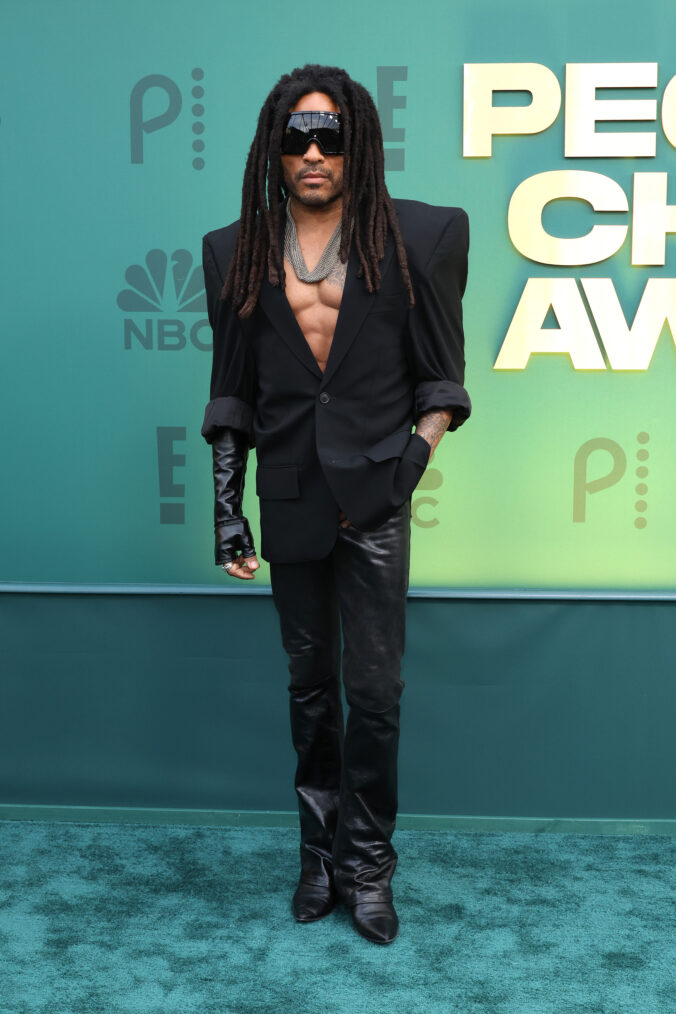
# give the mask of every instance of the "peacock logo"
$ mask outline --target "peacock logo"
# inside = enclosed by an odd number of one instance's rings
[[[124,273],[127,286],[118,293],[117,306],[127,314],[135,315],[124,319],[124,348],[129,351],[138,343],[145,349],[174,350],[185,348],[189,341],[200,350],[211,351],[211,339],[207,344],[200,339],[200,332],[205,329],[210,335],[202,264],[195,264],[192,254],[187,249],[176,249],[170,256],[162,249],[151,249],[146,255],[144,264],[131,264]],[[201,318],[193,322],[179,315],[200,314]]]
[[[154,249],[147,253],[144,266],[137,264],[130,265],[125,272],[125,279],[130,288],[121,290],[117,298],[117,305],[126,312],[160,312],[168,308],[173,312],[206,312],[206,302],[202,266],[193,267],[193,258],[189,251],[184,249],[175,250],[171,256],[173,288],[170,298],[173,305],[167,308],[165,301],[168,261],[166,251]]]
[[[573,493],[573,523],[585,523],[590,519],[607,523],[607,511],[600,504],[591,506],[589,502],[590,497],[618,485],[624,477],[628,467],[627,450],[616,441],[606,437],[596,437],[586,441],[577,449],[574,460]],[[647,494],[649,486],[646,482],[649,472],[648,468],[650,433],[641,430],[636,437],[638,447],[635,452],[635,476],[639,481],[634,488],[637,498],[634,503],[635,516],[633,521],[635,529],[644,530],[648,523],[646,516],[648,508]],[[614,509],[625,509],[624,504],[617,501]],[[598,451],[602,452],[601,460],[597,461]],[[599,474],[599,469],[606,467],[605,473]]]
[[[146,136],[171,127],[178,121],[184,102],[188,97],[186,88],[181,89],[173,79],[163,74],[151,74],[140,79],[133,86],[130,97],[130,136],[131,162],[136,165],[145,163]],[[191,131],[195,135],[191,145],[193,169],[200,171],[205,168],[205,125],[204,121],[205,107],[204,69],[195,66],[190,74],[193,82],[190,95],[194,102],[191,107],[192,122]],[[185,130],[175,131],[176,145],[185,143],[188,137]],[[161,161],[164,147],[154,142],[155,159]],[[165,108],[158,112],[164,98]],[[163,154],[166,158],[166,147]]]

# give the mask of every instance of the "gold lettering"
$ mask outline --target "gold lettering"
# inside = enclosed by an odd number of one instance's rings
[[[525,368],[532,353],[568,353],[575,370],[605,370],[606,366],[574,278],[529,278],[527,282],[494,366],[495,370],[521,370]],[[541,328],[550,306],[556,316],[560,328]]]
[[[582,170],[554,170],[537,174],[526,179],[514,191],[508,207],[508,229],[511,241],[519,252],[530,259],[542,263],[565,266],[597,263],[615,254],[621,247],[626,237],[628,225],[594,225],[588,234],[582,237],[565,238],[553,237],[545,231],[542,225],[542,211],[548,202],[562,198],[579,198],[590,204],[595,211],[628,211],[627,197],[618,183],[603,174]]]
[[[667,204],[667,173],[647,173],[635,172],[634,177],[632,245],[632,265],[664,265],[666,253],[666,233],[676,233],[676,206]]]
[[[672,146],[676,148],[676,76],[673,76],[667,84],[663,93],[661,113],[662,124],[665,135]]]
[[[645,370],[649,367],[659,336],[666,321],[673,337],[676,342],[676,280],[651,278],[647,282],[631,328],[628,326],[612,281],[606,278],[583,278],[581,281],[612,370]]]
[[[596,98],[596,88],[655,88],[657,84],[658,63],[572,63],[566,65],[565,108],[565,157],[595,157],[656,156],[656,133],[627,131],[619,132],[595,132],[597,121],[656,121],[657,104],[655,99],[633,99],[601,100]]]
[[[545,130],[556,120],[561,106],[561,90],[557,78],[548,67],[535,63],[487,63],[487,64],[464,64],[463,109],[463,157],[490,157],[492,153],[492,139],[494,135],[531,134]],[[526,106],[493,106],[493,91],[530,91],[533,100]]]

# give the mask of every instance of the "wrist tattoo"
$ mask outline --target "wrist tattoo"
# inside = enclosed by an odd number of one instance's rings
[[[451,410],[434,410],[422,415],[416,424],[415,432],[424,438],[430,445],[433,451],[451,422],[452,416]]]

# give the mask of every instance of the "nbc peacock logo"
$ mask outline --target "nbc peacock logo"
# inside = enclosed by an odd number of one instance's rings
[[[192,254],[186,249],[177,249],[169,256],[164,250],[152,249],[145,256],[145,265],[133,264],[126,269],[125,277],[128,287],[118,293],[116,305],[128,315],[124,320],[124,349],[128,351],[139,346],[146,350],[177,351],[185,348],[189,343],[202,351],[210,351],[212,347],[211,329],[208,321],[203,271],[200,263],[195,266]],[[201,335],[203,330],[209,341],[203,341]],[[200,315],[192,321],[190,315]]]

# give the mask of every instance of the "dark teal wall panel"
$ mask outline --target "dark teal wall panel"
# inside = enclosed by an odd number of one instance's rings
[[[416,601],[409,605],[409,663],[406,689],[407,715],[402,753],[406,802],[415,800],[415,811],[470,814],[656,818],[676,816],[676,740],[673,733],[676,704],[674,604],[670,603]]]
[[[0,681],[0,804],[29,804],[294,810],[293,755],[288,727],[286,659],[281,650],[276,612],[269,596],[64,594],[5,594],[0,596],[1,674]],[[674,603],[664,602],[597,602],[442,600],[413,598],[409,601],[400,762],[400,812],[409,813],[646,819],[676,818],[674,714],[676,707]]]
[[[32,595],[2,596],[4,663],[0,725],[4,757],[0,770],[0,801],[81,805],[241,808],[291,808],[294,798],[287,785],[292,757],[287,729],[285,660],[278,646],[271,599],[206,596]]]

